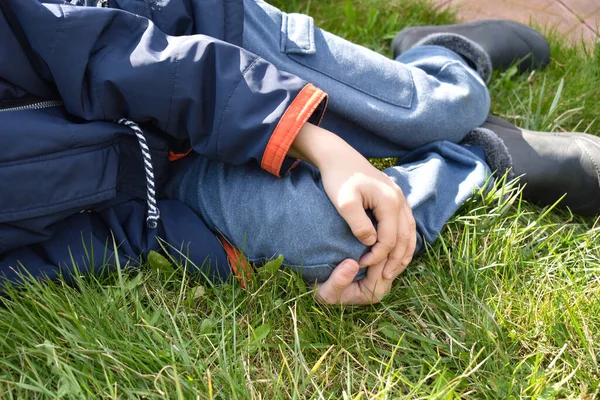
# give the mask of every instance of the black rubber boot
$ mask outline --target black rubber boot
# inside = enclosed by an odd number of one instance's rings
[[[558,204],[563,207],[567,207],[574,213],[585,216],[593,216],[600,215],[600,137],[582,133],[549,133],[524,130],[506,121],[494,116],[489,116],[483,127],[493,131],[504,142],[512,159],[512,169],[516,177],[522,175],[519,182],[524,185],[523,198],[528,201],[542,205],[552,205],[565,194],[565,198]]]
[[[432,34],[440,34],[449,33],[463,36],[477,43],[489,54],[493,69],[504,70],[518,61],[518,69],[522,73],[532,69],[539,69],[548,65],[550,61],[550,50],[549,43],[540,33],[525,25],[509,20],[483,20],[469,23],[450,25],[409,27],[402,30],[396,35],[392,43],[394,58],[416,45],[423,39]]]

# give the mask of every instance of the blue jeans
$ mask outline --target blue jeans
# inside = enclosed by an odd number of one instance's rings
[[[481,148],[456,144],[472,129],[482,124],[488,114],[489,96],[483,81],[458,55],[442,47],[428,46],[413,49],[394,61],[315,28],[309,16],[287,15],[261,1],[245,0],[244,47],[273,63],[281,69],[296,74],[328,92],[331,100],[322,125],[341,136],[366,157],[399,157],[398,165],[383,171],[400,186],[413,210],[418,232],[418,250],[422,249],[423,241],[433,242],[446,222],[474,190],[485,185],[489,172]],[[233,166],[195,156],[178,161],[166,190],[169,196],[183,201],[202,217],[209,228],[225,237],[254,263],[260,264],[280,254],[284,255],[284,265],[300,272],[306,281],[324,281],[338,263],[347,258],[357,259],[368,250],[353,235],[324,192],[319,173],[312,165],[302,162],[288,175],[280,179],[268,174],[257,165]]]

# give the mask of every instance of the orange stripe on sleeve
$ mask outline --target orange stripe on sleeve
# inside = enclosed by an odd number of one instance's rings
[[[301,129],[319,106],[327,97],[326,93],[311,84],[307,84],[300,92],[282,116],[268,143],[262,158],[261,167],[265,170],[278,177],[280,176],[280,170],[290,147]]]

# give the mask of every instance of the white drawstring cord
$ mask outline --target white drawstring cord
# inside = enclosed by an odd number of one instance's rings
[[[152,229],[157,228],[160,217],[160,212],[157,206],[156,196],[155,179],[151,155],[146,139],[142,131],[137,124],[130,120],[123,118],[118,121],[118,123],[126,126],[132,130],[136,135],[142,154],[144,163],[147,186],[147,196],[148,214],[146,220],[148,227]]]

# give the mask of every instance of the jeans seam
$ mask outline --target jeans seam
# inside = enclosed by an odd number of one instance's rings
[[[412,88],[410,96],[407,96],[408,100],[406,105],[398,102],[390,101],[389,99],[385,99],[372,93],[370,93],[353,85],[348,82],[337,79],[329,74],[321,70],[315,68],[308,64],[299,61],[293,57],[286,53],[286,56],[291,60],[300,65],[325,76],[332,80],[342,84],[359,92],[367,96],[375,99],[390,105],[400,107],[406,109],[410,109],[412,106],[412,102],[414,94],[415,85],[414,84],[414,79],[411,72],[409,70],[410,82]],[[303,57],[302,55],[297,57]]]

